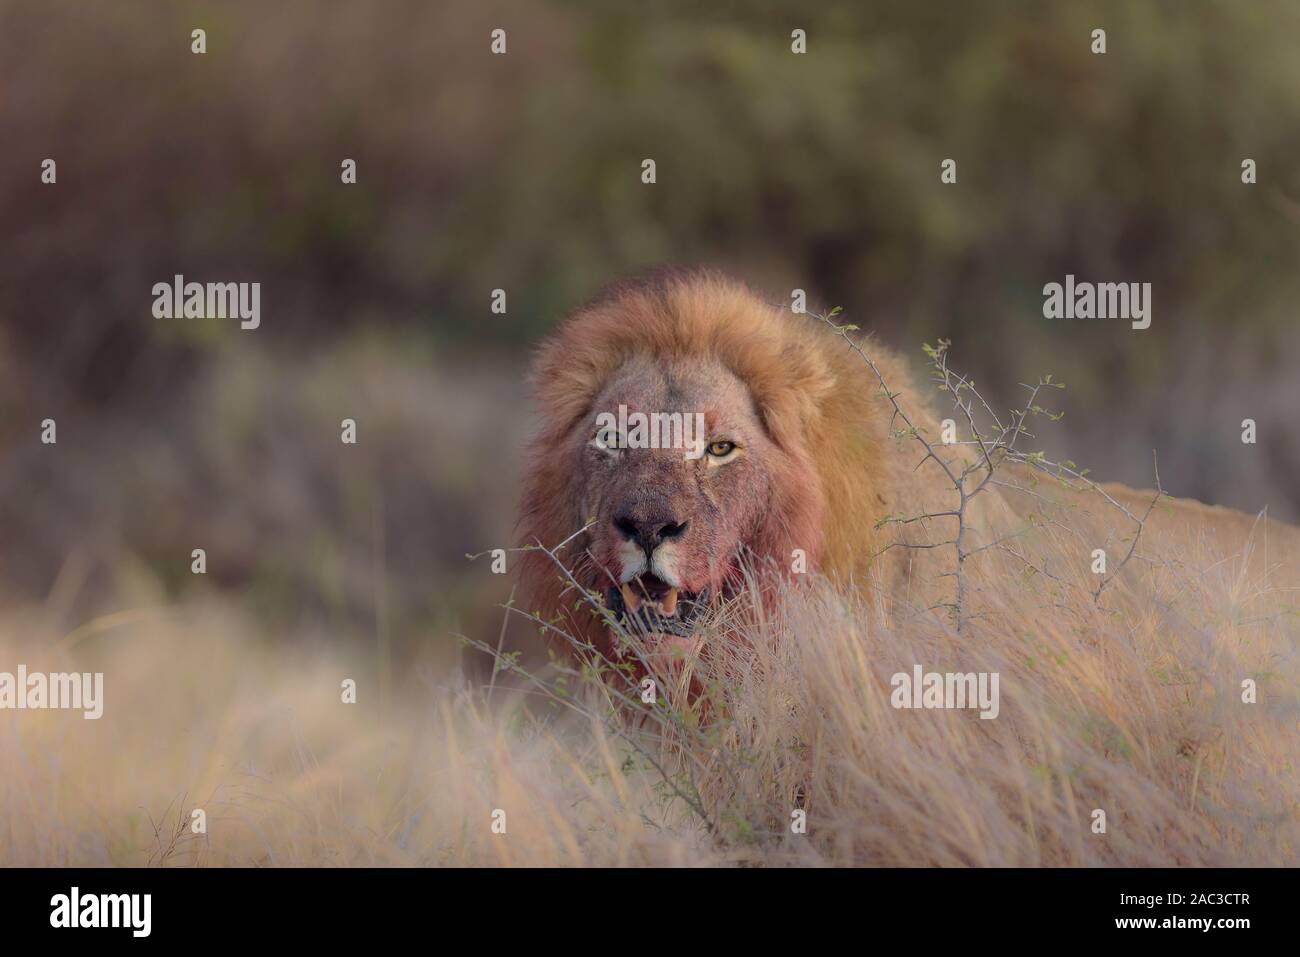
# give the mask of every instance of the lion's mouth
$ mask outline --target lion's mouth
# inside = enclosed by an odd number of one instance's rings
[[[692,633],[694,624],[704,611],[707,603],[708,591],[690,592],[671,586],[653,574],[644,573],[617,587],[610,587],[606,593],[607,604],[616,617],[620,618],[630,630],[651,634],[656,633],[686,636]]]

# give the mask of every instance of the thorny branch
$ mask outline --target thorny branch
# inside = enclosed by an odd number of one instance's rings
[[[952,538],[936,543],[891,542],[883,551],[896,546],[917,549],[952,546],[955,558],[955,600],[936,606],[950,608],[959,637],[968,619],[966,562],[977,554],[995,547],[1057,582],[1068,584],[1064,579],[1038,566],[1007,544],[1035,527],[1034,523],[976,547],[968,547],[971,502],[991,485],[1014,488],[1039,498],[1034,491],[996,477],[1004,463],[1014,463],[1050,475],[1076,491],[1073,479],[1102,497],[1137,526],[1126,555],[1091,594],[1097,604],[1102,593],[1133,557],[1147,520],[1163,493],[1156,464],[1155,473],[1157,492],[1140,519],[1071,463],[1050,461],[1040,452],[1026,452],[1016,446],[1022,436],[1035,437],[1025,426],[1030,415],[1043,415],[1056,422],[1064,413],[1052,413],[1037,404],[1043,388],[1065,388],[1049,375],[1032,385],[1020,383],[1028,394],[1023,409],[1012,410],[1005,422],[975,386],[974,381],[952,370],[948,364],[949,340],[939,340],[938,345],[923,347],[930,360],[930,378],[950,399],[971,432],[971,440],[944,442],[941,446],[974,447],[978,454],[965,463],[946,459],[907,414],[876,363],[851,334],[858,327],[835,323],[838,307],[826,315],[812,316],[830,327],[870,368],[892,408],[889,429],[894,438],[912,438],[925,450],[918,467],[931,459],[938,464],[952,486],[958,500],[955,508],[912,516],[887,516],[879,524],[907,525],[942,518],[956,518],[957,532]],[[981,428],[980,415],[987,416],[989,428]],[[900,419],[905,428],[894,428]]]

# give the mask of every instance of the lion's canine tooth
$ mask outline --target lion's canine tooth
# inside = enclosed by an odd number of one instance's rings
[[[625,582],[621,586],[621,593],[628,610],[634,613],[638,610],[641,602],[640,598],[634,593],[629,584]]]
[[[663,616],[668,617],[673,617],[676,611],[678,596],[678,588],[670,588],[663,598],[660,604],[660,611]]]

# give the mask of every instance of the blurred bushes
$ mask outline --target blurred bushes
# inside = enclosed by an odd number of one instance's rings
[[[1039,340],[1042,353],[1074,340],[1158,370],[1191,334],[1231,323],[1267,342],[1286,326],[1296,285],[1300,61],[1293,55],[1300,14],[1294,4],[1141,3],[916,5],[672,4],[651,14],[622,5],[383,2],[362,7],[311,4],[3,4],[5,138],[0,205],[17,241],[4,266],[4,316],[58,371],[96,378],[92,357],[115,340],[175,335],[147,319],[148,285],[177,272],[264,281],[271,336],[302,336],[364,321],[408,322],[425,334],[517,348],[609,278],[659,260],[720,263],[783,292],[790,283],[907,332],[954,334],[985,360],[1006,358],[998,333]],[[1091,343],[1085,332],[1043,325],[1040,287],[1066,273],[1155,283],[1160,334]],[[488,317],[488,293],[499,286],[512,294],[509,321]],[[40,187],[36,171],[45,155],[60,159],[59,188]],[[39,349],[51,326],[76,330],[77,346]],[[509,55],[488,55],[488,31],[497,24],[509,30]],[[1243,189],[1238,168],[1244,155],[1258,160],[1262,185]],[[945,156],[959,160],[958,187],[940,185],[937,167]],[[359,184],[345,188],[337,180],[343,157],[359,161]],[[189,53],[191,26],[209,30],[209,53]],[[791,27],[808,30],[809,54],[789,53]],[[657,159],[659,184],[639,184],[641,158]],[[1109,53],[1091,54],[1089,32],[1107,28]]]

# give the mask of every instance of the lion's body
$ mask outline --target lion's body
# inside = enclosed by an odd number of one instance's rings
[[[1295,592],[1300,602],[1300,529],[1269,518],[1265,510],[1253,515],[1221,506],[1207,505],[1191,499],[1162,496],[1147,520],[1143,533],[1151,550],[1162,556],[1177,557],[1203,555],[1232,560],[1238,564],[1242,575],[1254,581],[1267,580],[1271,587]],[[1156,496],[1156,491],[1133,489],[1118,483],[1104,483],[1101,488],[1135,514],[1141,514]]]

